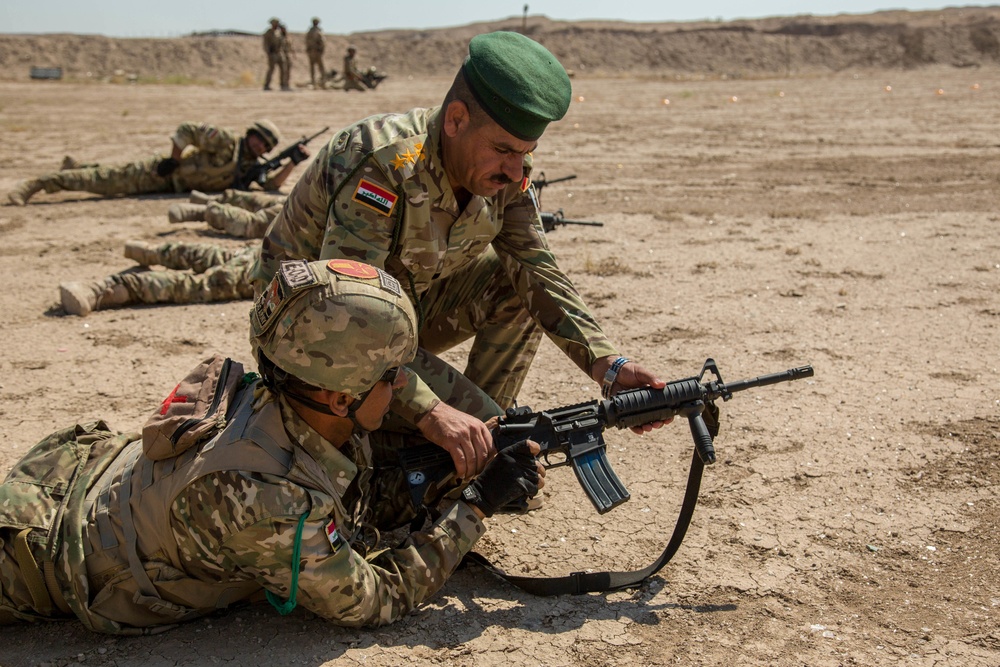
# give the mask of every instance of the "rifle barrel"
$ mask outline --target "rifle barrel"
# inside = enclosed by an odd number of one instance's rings
[[[810,377],[814,376],[814,371],[812,365],[806,365],[771,374],[725,384],[726,389],[730,392],[736,392],[756,387],[768,385]]]

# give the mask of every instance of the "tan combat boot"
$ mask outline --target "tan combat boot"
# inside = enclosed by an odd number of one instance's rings
[[[175,223],[191,221],[205,221],[205,205],[197,204],[174,204],[169,207],[168,212],[168,218],[171,223]]]
[[[141,265],[146,266],[151,266],[161,264],[160,255],[155,246],[142,241],[130,240],[125,243],[124,253],[125,257],[131,259]]]
[[[193,204],[197,204],[206,205],[211,202],[216,201],[221,201],[222,196],[217,194],[214,195],[195,190],[191,190],[189,201]]]
[[[133,300],[126,286],[109,277],[101,281],[95,282],[69,282],[60,284],[60,296],[63,309],[69,314],[80,316],[88,315],[92,311],[119,307],[129,305]]]
[[[20,182],[15,189],[8,194],[8,199],[11,204],[20,206],[24,206],[32,196],[43,189],[43,183],[37,179],[32,179]]]

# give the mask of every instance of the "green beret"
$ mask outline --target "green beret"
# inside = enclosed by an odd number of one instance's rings
[[[494,32],[475,36],[469,43],[469,54],[462,65],[462,72],[469,87],[476,99],[493,120],[509,133],[522,140],[534,141],[542,135],[548,123],[562,118],[568,109],[572,92],[570,80],[563,66],[545,47],[519,33],[509,32]]]

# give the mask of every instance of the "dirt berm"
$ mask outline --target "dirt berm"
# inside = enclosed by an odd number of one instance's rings
[[[737,77],[836,72],[852,67],[915,68],[930,65],[973,67],[1000,62],[1000,7],[956,8],[930,12],[889,11],[868,15],[802,16],[723,22],[651,23],[592,21],[570,23],[529,16],[525,27],[520,17],[494,22],[427,30],[402,30],[327,35],[327,66],[336,70],[348,43],[358,47],[360,61],[396,76],[430,76],[450,74],[465,53],[468,40],[477,33],[498,29],[522,30],[548,47],[575,75],[634,75],[671,78],[696,76]],[[257,86],[263,75],[263,57],[260,37],[221,31],[171,39],[119,39],[93,35],[0,35],[0,79],[21,80],[28,77],[31,67],[61,67],[67,80],[124,78],[146,82],[205,83],[233,86]],[[292,80],[307,79],[307,63],[303,50],[303,34],[292,33],[292,45],[297,49]]]

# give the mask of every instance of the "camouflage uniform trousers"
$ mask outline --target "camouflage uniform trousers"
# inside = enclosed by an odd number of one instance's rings
[[[95,165],[74,169],[66,169],[41,176],[39,180],[48,194],[62,190],[71,191],[82,191],[106,196],[172,192],[182,191],[172,178],[163,178],[156,173],[156,166],[162,160],[161,156],[114,166]]]
[[[517,292],[494,249],[490,247],[466,267],[445,279],[435,282],[420,298],[419,307],[423,317],[419,338],[421,350],[434,355],[452,348],[471,338],[473,342],[463,375],[489,396],[504,410],[514,405],[542,337],[542,330],[534,320]],[[477,405],[462,401],[455,406],[471,414],[478,414]],[[440,394],[436,376],[428,383],[438,396],[447,401],[448,393]],[[487,418],[496,412],[488,408]],[[419,368],[419,359],[413,363]]]
[[[173,242],[163,244],[155,248],[159,262],[167,270],[150,270],[119,273],[112,277],[115,281],[125,285],[134,300],[141,303],[202,303],[249,299],[253,298],[253,289],[248,275],[259,252],[259,246],[250,246],[236,251],[210,244]]]
[[[324,86],[326,78],[326,71],[323,64],[323,51],[313,50],[307,50],[307,54],[310,70],[310,79],[313,86],[317,85],[316,76],[317,69],[319,74],[319,85]]]
[[[283,54],[279,52],[270,52],[267,54],[268,60],[268,66],[264,83],[264,88],[270,88],[271,83],[274,70],[277,67],[279,71],[279,79],[282,85],[287,81],[289,75],[288,70],[288,62]]]
[[[262,238],[271,222],[280,212],[286,196],[268,193],[254,192],[227,189],[220,200],[208,204],[205,211],[205,219],[212,227],[232,236],[243,238]]]

